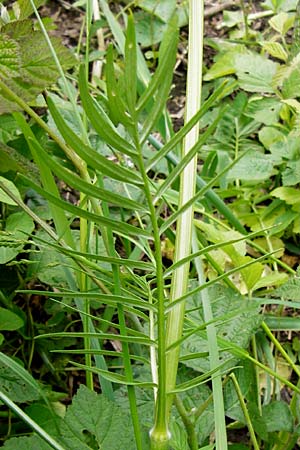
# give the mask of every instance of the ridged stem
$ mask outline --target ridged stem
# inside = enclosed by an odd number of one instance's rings
[[[203,37],[203,26],[204,0],[190,0],[189,5],[189,40],[186,107],[185,121],[189,121],[194,114],[199,110],[201,99],[202,69]],[[184,258],[190,254],[191,250],[193,215],[193,207],[191,206],[180,215],[177,221],[174,263]],[[166,342],[167,348],[179,340],[182,334],[185,309],[185,302],[181,302],[171,309],[167,319]],[[182,173],[180,181],[180,194],[178,208],[182,207],[195,194],[197,167],[197,155],[193,160],[186,166]],[[170,303],[181,297],[187,292],[189,273],[189,262],[175,269],[173,274],[170,298]],[[176,379],[180,347],[178,346],[167,352],[167,392],[173,390],[176,384]],[[199,125],[197,124],[186,136],[183,143],[182,154],[183,158],[197,141],[199,133]],[[167,404],[166,415],[169,416],[172,403],[172,397],[170,394],[167,399]]]

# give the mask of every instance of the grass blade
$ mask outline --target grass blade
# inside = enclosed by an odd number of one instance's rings
[[[52,99],[48,96],[47,101],[52,116],[57,126],[59,131],[68,145],[75,150],[78,155],[92,168],[106,174],[108,176],[119,181],[125,182],[138,185],[142,185],[141,177],[135,172],[124,167],[116,164],[101,155],[95,150],[83,142],[67,125],[56,108]]]
[[[104,139],[106,143],[110,145],[115,149],[133,158],[137,156],[135,148],[118,134],[113,125],[100,105],[91,97],[86,80],[84,66],[81,66],[79,73],[79,83],[80,95],[83,107],[92,125],[97,133]]]

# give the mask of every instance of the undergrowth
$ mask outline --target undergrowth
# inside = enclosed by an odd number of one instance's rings
[[[226,30],[225,38],[205,37],[205,17],[210,16],[203,1],[119,2],[113,7],[105,0],[76,2],[72,7],[81,8],[84,22],[77,49],[66,49],[52,34],[52,19],[41,17],[37,9],[44,4],[44,0],[17,1],[10,7],[1,5],[0,30],[0,193],[1,214],[0,247],[0,345],[0,430],[4,449],[115,450],[227,450],[294,450],[299,437],[299,321],[296,316],[299,305],[299,188],[300,176],[299,125],[300,46],[299,39],[300,7],[297,1],[266,1],[258,6],[241,0],[234,10],[223,11],[219,27]],[[167,105],[178,64],[178,43],[189,30],[185,119],[182,127],[175,134]],[[208,62],[202,50],[210,48],[213,60]]]

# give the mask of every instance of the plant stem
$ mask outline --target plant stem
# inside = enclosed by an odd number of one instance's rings
[[[28,425],[46,442],[55,450],[65,450],[65,448],[63,447],[44,430],[33,420],[22,410],[13,402],[0,390],[0,400],[4,403],[18,416]]]
[[[128,397],[130,406],[131,416],[136,442],[137,450],[142,450],[142,441],[140,428],[137,407],[135,391],[134,386],[127,386]],[[129,382],[133,382],[133,376],[131,364],[129,347],[128,342],[122,342],[122,348],[124,364],[124,367],[126,378]],[[120,269],[118,265],[112,263],[112,269],[114,285],[114,295],[122,295],[121,285]],[[122,304],[118,303],[117,305],[118,317],[121,335],[126,336],[127,334],[124,310]],[[108,242],[108,252],[109,256],[114,257],[118,256],[115,248],[113,232],[109,229],[107,230]],[[103,202],[103,212],[105,217],[109,217],[110,215],[109,209],[107,204]],[[103,180],[99,179],[100,186],[103,187]]]
[[[198,444],[197,434],[195,429],[195,419],[194,415],[191,415],[185,408],[179,396],[175,395],[174,399],[174,403],[177,409],[177,410],[181,417],[186,429],[188,437],[188,441],[190,449],[193,450],[198,450],[199,447]],[[191,416],[194,419],[194,420],[191,420]]]
[[[170,436],[166,412],[166,380],[167,376],[166,367],[166,355],[165,351],[166,347],[165,324],[165,309],[164,286],[162,258],[161,246],[159,229],[156,214],[155,208],[152,201],[152,197],[149,184],[148,179],[141,154],[140,155],[139,165],[140,171],[144,181],[144,190],[149,209],[153,232],[155,251],[156,270],[157,290],[158,312],[158,319],[157,321],[158,331],[158,387],[156,396],[155,415],[155,420],[153,428],[150,432],[151,450],[164,450],[168,448],[168,443]]]
[[[189,49],[188,62],[187,85],[186,113],[185,120],[187,121],[199,110],[201,99],[202,69],[203,37],[203,24],[204,4],[203,0],[199,1],[195,0],[190,0],[189,5]],[[189,255],[191,251],[192,225],[193,219],[193,205],[181,214],[177,220],[174,263]],[[183,325],[185,310],[185,302],[181,302],[172,308],[167,318],[166,343],[168,348],[175,342],[179,340],[182,334]],[[181,208],[195,193],[197,165],[197,156],[195,156],[191,162],[186,166],[181,175],[180,181],[179,202],[178,208]],[[189,272],[189,262],[175,269],[173,274],[170,298],[170,303],[181,297],[187,292]],[[168,374],[167,383],[167,391],[172,391],[176,384],[176,377],[178,365],[179,354],[180,348],[177,346],[172,348],[167,354],[167,370]],[[199,133],[199,125],[197,124],[186,136],[183,143],[182,156],[183,158],[197,141]],[[169,417],[172,401],[172,397],[170,394],[167,399],[166,415]]]
[[[230,374],[230,376],[232,380],[238,396],[243,413],[245,418],[250,435],[253,445],[254,449],[256,450],[260,450],[255,434],[250,417],[249,413],[248,412],[247,407],[244,401],[242,393],[239,386],[238,382],[234,373]]]
[[[216,372],[216,373],[212,380],[214,411],[215,430],[216,450],[227,450],[227,440],[224,403],[222,381],[222,377],[220,372]],[[207,326],[207,335],[209,354],[210,370],[216,369],[220,364],[219,352],[218,347],[216,326],[213,322]],[[203,289],[200,293],[203,306],[204,318],[205,322],[209,322],[214,319],[212,311],[210,297],[208,289]],[[195,264],[198,275],[199,284],[204,284],[205,280],[201,258],[198,256],[195,260]],[[199,249],[196,232],[194,228],[193,233],[193,245],[192,243],[193,252],[197,252]]]

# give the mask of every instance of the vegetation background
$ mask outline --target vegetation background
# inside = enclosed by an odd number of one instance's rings
[[[300,135],[300,1],[288,0],[205,2],[199,0],[75,1],[20,0],[0,3],[0,357],[0,435],[4,450],[83,450],[87,449],[118,450],[214,450],[290,450],[299,448],[300,341],[299,331]]]

